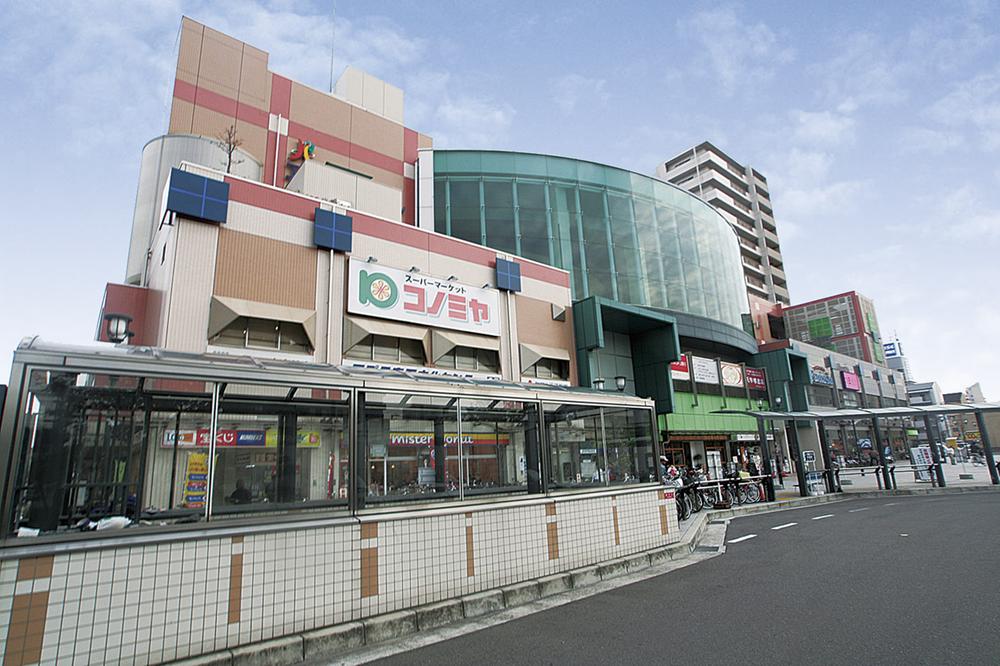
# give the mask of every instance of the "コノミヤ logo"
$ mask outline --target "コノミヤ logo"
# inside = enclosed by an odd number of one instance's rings
[[[361,269],[359,277],[359,301],[362,305],[371,304],[383,309],[392,307],[398,301],[398,288],[391,278],[383,273],[370,273]]]

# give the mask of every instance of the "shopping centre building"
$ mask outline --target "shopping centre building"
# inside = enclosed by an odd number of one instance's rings
[[[125,275],[105,288],[95,347],[69,347],[27,338],[16,353],[0,429],[6,469],[0,561],[0,601],[14,610],[0,621],[8,663],[54,660],[163,662],[488,590],[664,546],[680,538],[671,494],[660,487],[659,455],[720,474],[723,462],[766,464],[754,409],[804,409],[823,396],[807,387],[812,350],[791,344],[759,349],[747,299],[738,239],[725,217],[701,199],[657,178],[587,161],[528,153],[433,149],[431,138],[403,125],[403,91],[349,68],[331,95],[270,72],[268,53],[184,18],[168,130],[144,147]],[[777,427],[772,436],[783,462],[790,456]]]

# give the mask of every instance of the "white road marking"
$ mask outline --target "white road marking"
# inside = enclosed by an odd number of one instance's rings
[[[905,533],[901,533],[900,536],[903,537],[908,537],[909,535]]]
[[[894,502],[892,503],[887,503],[883,506],[895,506],[898,504]]]
[[[812,518],[812,520],[818,520],[827,518],[832,517],[835,515],[833,514],[827,514],[818,516]]]
[[[849,510],[850,513],[858,512],[862,511],[869,510],[870,507],[863,507],[865,508],[861,508]]]
[[[756,537],[756,534],[749,534],[738,538],[729,540],[728,543],[730,544],[737,543],[751,539]]]
[[[789,523],[777,526],[770,528],[773,530],[779,530],[794,526],[798,524],[796,522],[792,522],[790,523]]]

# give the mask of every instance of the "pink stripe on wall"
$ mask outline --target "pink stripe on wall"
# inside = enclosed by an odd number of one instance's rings
[[[496,251],[404,224],[383,220],[352,210],[349,213],[353,220],[353,229],[357,233],[398,243],[422,250],[455,258],[494,268],[496,261]],[[297,194],[228,176],[224,179],[230,184],[230,200],[310,221],[314,220],[317,202]],[[564,287],[569,287],[569,275],[566,271],[521,259],[517,259],[521,265],[521,276]]]
[[[269,109],[270,113],[279,114],[287,118],[290,112],[291,80],[281,76],[272,73],[271,91]]]
[[[403,174],[403,161],[329,134],[289,120],[288,126],[290,135],[295,138],[305,138],[314,142],[317,146],[360,161],[375,167],[399,174]],[[264,128],[268,127],[269,113],[245,103],[237,104],[236,100],[175,78],[174,97],[222,114],[243,120]],[[290,109],[291,80],[272,74],[270,113],[279,114],[287,119]],[[404,127],[404,155],[406,150],[406,132],[412,133],[416,142],[416,133]],[[264,167],[269,172],[273,172],[273,162],[267,161]],[[279,156],[287,153],[279,151]]]
[[[291,193],[226,176],[225,181],[230,184],[229,199],[233,201],[311,221],[314,217],[314,211],[317,206],[316,202]]]

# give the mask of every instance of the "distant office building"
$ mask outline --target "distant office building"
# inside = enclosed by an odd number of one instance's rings
[[[903,373],[907,381],[912,381],[913,375],[907,358],[904,353],[902,344],[897,337],[892,341],[883,343],[883,351],[886,364],[889,368],[899,371]]]
[[[909,382],[906,387],[909,401],[912,406],[929,406],[946,404],[944,396],[937,382]],[[933,431],[931,434],[934,441],[943,443],[951,434],[949,422],[945,416],[939,415],[930,418]],[[912,420],[912,427],[917,431],[916,440],[921,444],[928,444],[928,437],[923,419]]]
[[[805,342],[879,365],[885,365],[885,357],[873,301],[853,291],[782,308],[784,320],[784,333],[788,338]]]
[[[709,142],[705,142],[657,166],[657,176],[701,197],[720,211],[738,235],[747,294],[776,303],[789,304],[790,300],[779,242],[766,178],[748,165],[741,165]]]

